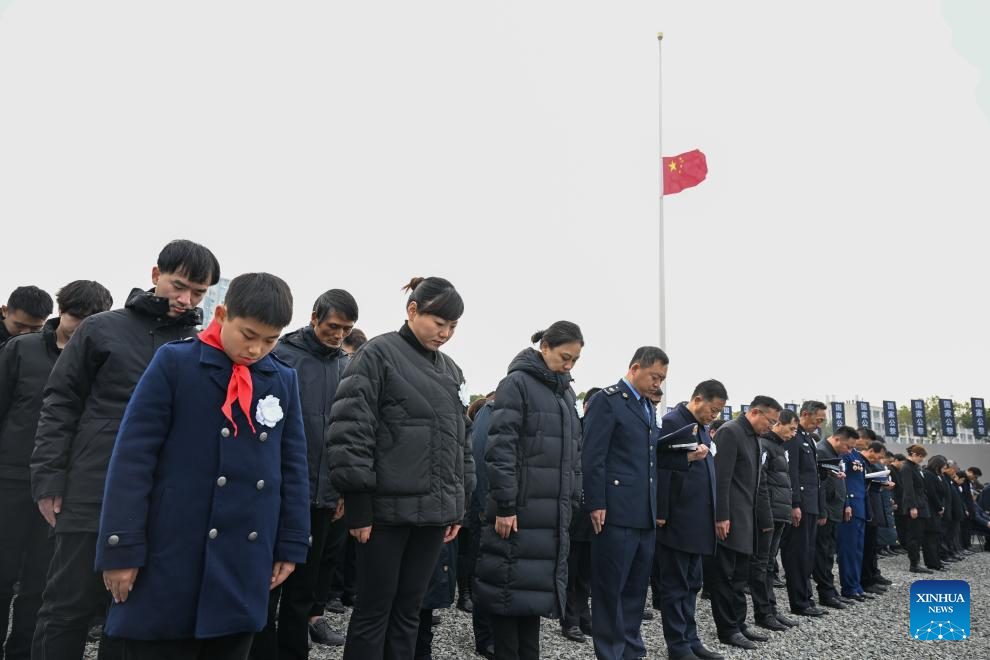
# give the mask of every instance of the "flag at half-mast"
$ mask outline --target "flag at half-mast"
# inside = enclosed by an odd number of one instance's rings
[[[708,170],[705,156],[701,151],[696,149],[676,156],[662,158],[663,168],[664,195],[674,194],[698,184],[706,178]]]

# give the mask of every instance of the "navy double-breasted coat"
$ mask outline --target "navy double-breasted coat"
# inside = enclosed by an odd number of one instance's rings
[[[260,630],[265,626],[272,564],[276,561],[305,562],[310,541],[309,490],[306,449],[296,372],[269,355],[249,367],[254,387],[250,410],[254,432],[236,402],[233,407],[237,434],[221,411],[233,367],[225,353],[194,339],[164,345],[151,361],[125,411],[108,469],[97,546],[96,569],[140,568],[127,602],[111,606],[106,625],[108,634],[131,639],[157,640],[213,637]],[[255,419],[259,400],[275,396],[284,416],[272,428]]]

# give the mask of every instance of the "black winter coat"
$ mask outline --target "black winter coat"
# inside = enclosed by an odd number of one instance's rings
[[[763,466],[766,474],[766,484],[769,492],[771,516],[774,522],[791,522],[792,502],[793,495],[791,488],[788,455],[784,440],[771,430],[760,438],[761,449],[766,453],[766,459]]]
[[[341,382],[332,409],[329,459],[332,483],[344,499],[348,526],[352,529],[375,524],[398,525],[443,525],[460,524],[466,512],[466,501],[475,485],[475,473],[466,408],[461,394],[465,387],[462,372],[453,360],[439,351],[429,351],[420,345],[406,325],[403,330],[374,337],[353,356]]]
[[[763,521],[758,518],[761,486],[761,451],[758,438],[751,424],[743,414],[719,427],[713,442],[716,446],[715,457],[716,491],[716,522],[727,520],[731,522],[729,534],[725,540],[719,540],[718,544],[740,553],[753,554],[758,527]]]
[[[487,613],[505,616],[559,616],[563,613],[567,586],[568,533],[574,502],[581,493],[581,463],[580,458],[581,424],[575,408],[576,397],[570,386],[570,376],[550,372],[538,350],[524,349],[510,364],[508,376],[497,387],[486,454],[489,491],[485,525],[482,530],[473,594],[475,604]],[[518,531],[503,539],[495,533],[495,516],[518,516]]]
[[[43,399],[44,388],[53,367],[61,351],[57,346],[55,332],[59,324],[59,317],[48,320],[41,332],[35,332],[11,338],[0,350],[0,482],[13,482],[26,485],[30,483],[30,460]]]
[[[328,347],[318,340],[311,325],[283,336],[273,352],[277,357],[297,371],[307,447],[311,506],[328,509],[336,507],[339,496],[330,483],[330,474],[328,458],[331,409],[343,372],[350,359],[341,349]]]
[[[898,478],[899,484],[902,489],[902,497],[898,512],[904,516],[910,516],[910,510],[915,507],[918,511],[918,518],[933,518],[938,510],[932,511],[926,491],[925,479],[922,468],[908,460],[903,462]]]
[[[202,319],[202,311],[197,308],[177,318],[168,317],[169,301],[139,289],[133,289],[124,307],[90,316],[79,326],[54,366],[46,386],[31,462],[32,497],[36,500],[59,495],[63,497],[62,511],[57,520],[56,532],[97,532],[107,467],[124,411],[133,391],[158,348],[169,342],[193,336]]]
[[[923,476],[925,488],[925,494],[927,497],[929,509],[932,513],[931,518],[939,518],[938,513],[943,512],[942,519],[947,521],[946,514],[947,511],[946,500],[948,493],[944,483],[938,474],[926,468],[921,470]]]
[[[844,522],[844,509],[846,508],[847,494],[845,480],[831,473],[823,473],[821,480],[821,487],[824,494],[824,510],[820,513],[819,518],[825,517],[834,522],[840,523]],[[826,438],[816,444],[818,458],[830,459],[837,458],[838,454]]]

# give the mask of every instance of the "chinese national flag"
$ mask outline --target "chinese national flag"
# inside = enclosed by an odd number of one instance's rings
[[[662,157],[663,167],[664,195],[674,194],[698,184],[705,179],[708,171],[705,155],[698,149],[672,157]]]

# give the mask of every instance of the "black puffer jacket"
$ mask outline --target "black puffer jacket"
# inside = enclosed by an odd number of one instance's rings
[[[824,473],[822,477],[821,486],[824,493],[825,510],[818,517],[826,517],[833,522],[840,523],[844,522],[844,510],[846,506],[847,496],[845,480],[830,473]],[[818,458],[823,459],[832,459],[840,457],[826,438],[817,442],[816,447]]]
[[[335,508],[339,496],[330,483],[328,458],[331,409],[343,372],[350,359],[341,349],[328,347],[319,341],[310,325],[282,337],[273,352],[277,357],[296,370],[299,381],[300,398],[307,444],[307,455],[309,470],[311,505],[317,508]]]
[[[466,499],[475,486],[475,469],[468,432],[469,423],[461,394],[465,384],[460,368],[446,355],[423,348],[405,325],[402,331],[378,336],[363,346],[352,359],[337,390],[330,433],[330,461],[332,485],[344,496],[348,526],[352,529],[374,524],[399,525],[441,525],[460,524],[465,514]]]
[[[929,501],[926,490],[924,471],[921,467],[909,460],[904,460],[899,475],[899,483],[902,489],[901,504],[898,511],[901,515],[910,516],[910,509],[914,508],[918,509],[918,518],[932,518],[936,516],[938,510],[932,511],[929,505]]]
[[[30,481],[30,461],[46,382],[61,351],[57,346],[55,332],[59,324],[57,316],[47,322],[41,332],[35,332],[11,338],[0,350],[0,482],[7,481],[27,485]]]
[[[581,490],[580,457],[581,424],[575,408],[576,397],[570,386],[570,377],[549,371],[538,351],[526,349],[511,362],[508,375],[497,387],[486,455],[489,490],[486,516],[488,523],[483,527],[473,593],[475,605],[488,613],[506,616],[540,615],[558,617],[563,611],[567,583],[568,533],[573,503]],[[518,515],[518,531],[504,540],[494,532],[495,516]]]
[[[202,319],[201,310],[197,308],[178,318],[168,318],[169,301],[139,289],[133,289],[124,308],[100,313],[87,318],[75,332],[56,363],[46,386],[31,462],[32,497],[36,500],[59,495],[63,496],[62,511],[57,520],[56,532],[97,532],[107,467],[124,411],[133,391],[157,349],[169,342],[193,336]]]
[[[791,490],[789,464],[784,440],[771,430],[760,438],[761,449],[766,453],[766,459],[763,467],[766,474],[766,483],[769,493],[771,517],[774,522],[791,522],[792,501],[793,495]]]

